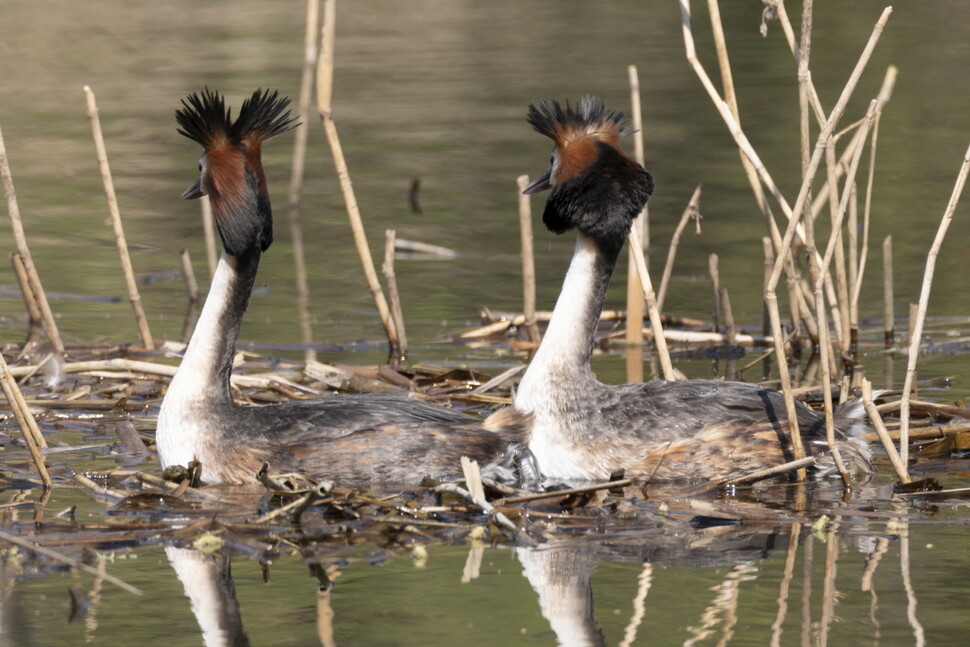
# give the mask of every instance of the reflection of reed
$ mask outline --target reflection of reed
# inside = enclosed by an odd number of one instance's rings
[[[900,566],[903,584],[907,598],[907,618],[912,628],[916,647],[922,647],[926,644],[923,627],[916,616],[917,600],[912,584],[910,566],[909,540],[907,523],[901,519],[900,523],[905,526],[900,538]]]
[[[783,630],[782,626],[787,613],[790,584],[793,578],[795,562],[798,550],[800,524],[794,522],[791,526],[784,570],[779,586],[779,592],[777,598],[777,611],[775,619],[772,625],[772,633],[771,646],[776,647],[780,646],[780,641]]]
[[[869,617],[874,629],[874,638],[878,640],[880,636],[880,624],[877,616],[878,604],[878,596],[875,589],[872,584],[872,580],[876,569],[881,561],[882,556],[888,551],[889,541],[886,537],[880,537],[876,539],[874,551],[867,556],[865,568],[861,579],[860,590],[870,592],[871,598],[869,612]]]
[[[737,614],[740,586],[742,582],[752,581],[757,578],[758,568],[753,562],[744,562],[733,567],[721,584],[710,589],[716,592],[715,598],[701,615],[701,625],[697,627],[687,627],[687,630],[693,637],[684,642],[685,647],[696,645],[714,633],[714,628],[719,622],[719,616],[722,615],[720,637],[716,644],[720,646],[727,645],[733,635],[733,629],[737,621]]]
[[[826,554],[824,567],[822,609],[819,625],[819,635],[818,644],[824,646],[828,644],[828,632],[834,617],[834,611],[838,595],[835,584],[837,568],[839,541],[836,534],[839,526],[839,518],[835,517],[828,525],[826,529]]]
[[[642,571],[638,578],[638,589],[637,594],[633,601],[633,608],[634,612],[624,632],[624,638],[619,647],[630,647],[636,638],[637,631],[643,619],[645,612],[645,600],[652,584],[653,568],[651,562],[644,562]]]

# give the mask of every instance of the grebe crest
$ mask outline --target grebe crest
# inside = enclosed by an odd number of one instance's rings
[[[273,241],[272,214],[261,158],[262,143],[296,127],[297,122],[287,109],[290,100],[274,92],[258,90],[244,102],[234,122],[222,96],[206,87],[201,94],[194,93],[182,100],[183,108],[176,112],[180,134],[199,143],[204,149],[199,161],[199,178],[180,196],[186,200],[209,194],[215,219],[226,251],[237,256],[256,245],[264,252]]]

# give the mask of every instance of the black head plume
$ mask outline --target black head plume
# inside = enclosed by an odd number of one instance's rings
[[[544,210],[543,221],[552,232],[562,233],[575,228],[611,248],[620,249],[627,235],[633,220],[640,212],[653,192],[653,177],[639,164],[625,154],[619,146],[620,137],[633,132],[624,120],[622,112],[610,110],[602,100],[586,95],[574,105],[544,100],[529,106],[527,119],[536,131],[552,139],[555,144],[550,169],[525,190],[526,194],[552,188]]]
[[[180,127],[177,132],[203,145],[204,152],[200,161],[200,177],[181,197],[188,199],[208,194],[226,252],[238,256],[251,249],[265,251],[272,242],[272,214],[265,176],[261,163],[261,146],[263,142],[296,126],[296,120],[287,109],[290,100],[275,92],[257,90],[243,104],[234,122],[222,96],[206,87],[202,93],[194,93],[182,100],[182,108],[175,112]]]

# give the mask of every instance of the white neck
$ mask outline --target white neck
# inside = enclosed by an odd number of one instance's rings
[[[558,299],[542,342],[520,383],[515,398],[515,406],[521,410],[538,414],[555,407],[558,400],[571,394],[576,387],[576,382],[593,380],[589,364],[596,325],[602,305],[597,267],[600,253],[594,241],[586,236],[580,235]]]
[[[179,368],[170,385],[159,412],[156,436],[159,457],[163,468],[176,464],[183,465],[200,456],[199,451],[204,435],[214,433],[207,423],[207,411],[217,406],[231,406],[232,402],[229,394],[228,375],[245,304],[240,305],[239,298],[240,287],[248,291],[245,279],[237,270],[238,260],[223,253],[219,260],[205,303]]]

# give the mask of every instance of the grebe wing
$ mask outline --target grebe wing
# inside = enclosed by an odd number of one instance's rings
[[[326,478],[360,482],[416,483],[426,476],[437,479],[461,475],[460,458],[465,455],[485,468],[494,462],[507,463],[505,455],[512,446],[525,441],[525,418],[519,419],[513,414],[502,418],[502,426],[469,418],[461,422],[442,422],[438,421],[391,423],[353,431],[343,435],[326,438],[308,438],[292,428],[274,435],[255,449],[270,466],[271,471],[294,469],[315,478]]]
[[[655,381],[612,387],[613,396],[603,407],[612,416],[627,415],[628,427],[640,436],[647,436],[652,440],[667,441],[686,438],[711,425],[730,423],[757,425],[768,423],[782,430],[782,424],[787,418],[783,397],[780,392],[755,384],[715,380],[688,380],[675,382]],[[800,402],[795,403],[802,433],[818,434],[823,420],[821,415]]]
[[[336,396],[320,399],[259,406],[234,407],[230,413],[235,420],[229,426],[229,435],[236,435],[243,440],[259,435],[275,438],[290,437],[317,439],[339,437],[358,430],[396,423],[418,423],[461,424],[478,421],[478,419],[446,407],[398,394],[361,395]]]

